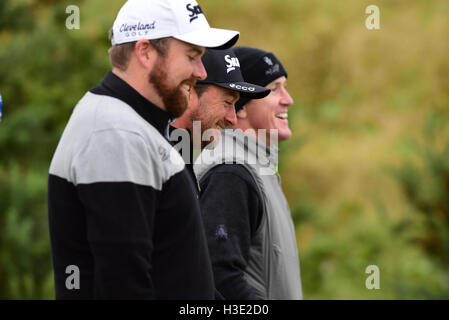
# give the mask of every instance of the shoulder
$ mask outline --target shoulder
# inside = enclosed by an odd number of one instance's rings
[[[150,185],[158,189],[171,177],[184,169],[185,165],[180,155],[160,133],[150,124],[142,118],[127,104],[115,98],[88,92],[77,104],[61,139],[51,165],[50,172],[63,177],[68,177],[72,182],[118,181],[128,181],[145,185]]]
[[[134,136],[134,140],[144,144],[145,148],[143,151],[139,145],[140,150],[145,153],[147,157],[152,158],[156,161],[163,167],[166,165],[176,164],[176,166],[183,164],[182,158],[173,150],[172,146],[159,131],[139,115],[131,106],[120,100],[112,97],[90,93],[94,102],[95,116],[95,125],[93,129],[93,134],[103,132],[107,134],[115,135],[119,132],[126,140]]]

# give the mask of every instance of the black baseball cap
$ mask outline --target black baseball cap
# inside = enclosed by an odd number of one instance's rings
[[[287,72],[278,58],[272,53],[256,48],[244,46],[240,46],[236,47],[233,47],[232,50],[242,64],[241,72],[245,79],[261,86],[266,86],[271,82],[283,76],[288,77]],[[237,112],[248,102],[253,98],[243,96],[243,97],[239,99],[235,105]]]
[[[202,58],[202,61],[207,73],[207,78],[204,80],[198,80],[197,84],[211,84],[234,91],[238,91],[240,95],[252,99],[258,99],[263,98],[269,94],[270,90],[262,86],[256,85],[251,83],[245,82],[240,69],[240,63],[234,52],[230,49],[221,50],[211,49],[207,49]]]

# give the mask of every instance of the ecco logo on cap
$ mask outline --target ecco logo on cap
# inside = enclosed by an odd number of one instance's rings
[[[190,24],[193,20],[197,19],[199,14],[203,14],[203,12],[200,6],[198,5],[192,7],[192,4],[187,4],[185,8],[192,13],[189,15],[190,19]]]
[[[226,65],[227,69],[227,73],[228,73],[233,70],[235,70],[236,67],[239,67],[240,69],[240,66],[238,58],[234,57],[230,57],[230,55],[226,55],[224,58],[225,60],[228,64]]]
[[[230,86],[228,87],[234,88],[239,90],[250,91],[255,91],[255,87],[249,87],[238,85],[232,83],[228,85]]]

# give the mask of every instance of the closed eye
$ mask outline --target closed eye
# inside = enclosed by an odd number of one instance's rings
[[[203,48],[198,47],[194,46],[191,46],[188,51],[188,57],[190,61],[193,61],[197,59],[201,59],[202,55],[205,53],[205,49]]]
[[[276,86],[273,87],[275,88],[270,88],[272,92],[275,92],[279,90],[280,89],[280,85],[276,85]]]

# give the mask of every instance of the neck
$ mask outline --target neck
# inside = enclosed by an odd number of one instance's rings
[[[237,144],[244,150],[244,157],[250,164],[252,160],[254,164],[261,165],[263,170],[267,169],[266,174],[273,174],[276,172],[276,168],[278,161],[278,148],[274,146],[269,147],[268,145],[263,142],[264,138],[259,139],[249,132],[254,132],[254,130],[245,130],[241,132],[237,131],[234,131],[233,136],[236,137]],[[230,149],[225,147],[226,151]],[[242,130],[241,127],[237,129]],[[234,153],[236,151],[230,150]],[[236,154],[239,154],[238,150]]]
[[[174,127],[181,129],[188,129],[191,133],[192,131],[193,125],[190,117],[191,113],[191,111],[188,107],[182,116],[177,118],[175,122],[173,124]]]
[[[245,134],[250,136],[258,140],[267,146],[270,147],[270,141],[271,143],[270,135],[270,131],[268,130],[265,135],[259,134],[258,130],[249,125],[246,121],[239,120],[238,123],[232,128],[242,130]]]

